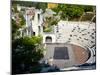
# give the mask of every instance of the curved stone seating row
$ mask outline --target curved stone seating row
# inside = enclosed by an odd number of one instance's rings
[[[86,62],[87,63],[95,63],[96,59],[94,58],[96,58],[95,53],[95,49],[90,49],[92,48],[87,47],[90,52],[91,52],[91,56],[90,57]]]

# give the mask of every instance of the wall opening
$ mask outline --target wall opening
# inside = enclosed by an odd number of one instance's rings
[[[45,43],[52,43],[52,37],[48,36],[45,38]]]
[[[33,32],[34,37],[35,36],[35,32]]]

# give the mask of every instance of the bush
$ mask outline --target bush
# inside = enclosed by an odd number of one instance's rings
[[[41,45],[41,41],[42,41],[41,37],[24,37],[22,38],[18,38],[20,39],[13,40],[12,45],[12,69],[14,74],[24,73],[28,73],[26,72],[30,73],[31,71],[30,67],[31,68],[34,68],[34,65],[32,64],[36,64],[38,67],[38,62],[43,56],[43,51],[44,49]]]
[[[52,28],[50,27],[48,27],[44,29],[44,32],[51,32],[52,30]]]

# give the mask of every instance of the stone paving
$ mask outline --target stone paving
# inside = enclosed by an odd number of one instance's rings
[[[50,43],[46,44],[46,53],[44,57],[44,62],[45,60],[47,64],[49,61],[49,60],[53,59],[52,60],[52,62],[50,61],[49,65],[50,64],[52,64],[56,66],[61,69],[75,66],[76,64],[76,66],[82,64],[83,64],[88,60],[89,54],[88,52],[90,51],[86,50],[83,48],[79,46],[71,44],[57,43],[51,44],[53,43]],[[57,50],[60,52],[55,51]],[[67,51],[68,52],[65,51],[66,49]]]
[[[73,66],[76,62],[75,63],[75,58],[72,47],[70,46],[72,45],[64,44],[58,44],[54,43],[56,44],[47,44],[46,46],[46,50],[47,48],[46,54],[44,58],[44,60],[48,60],[47,61],[51,58],[53,58],[54,60],[53,59],[53,64],[60,68],[65,68]],[[64,47],[62,48],[67,47],[68,49],[69,59],[55,59],[54,58],[55,47]]]

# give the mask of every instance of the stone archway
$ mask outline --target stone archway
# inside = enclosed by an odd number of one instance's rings
[[[51,36],[47,36],[45,39],[45,43],[52,43],[52,37]]]

